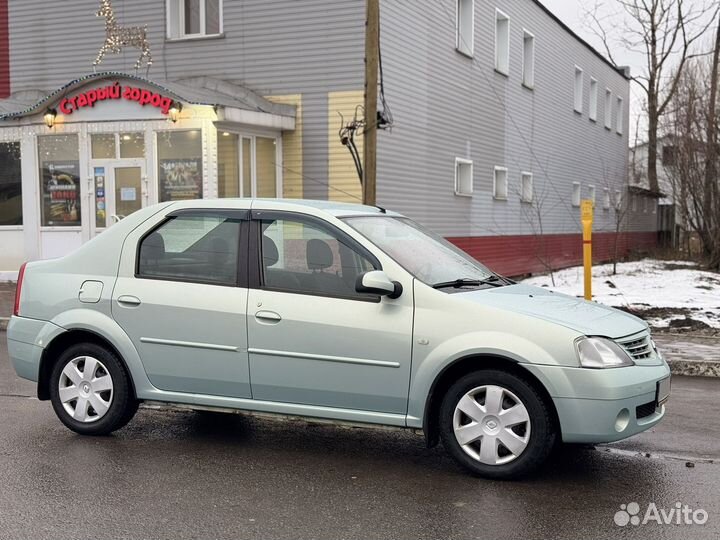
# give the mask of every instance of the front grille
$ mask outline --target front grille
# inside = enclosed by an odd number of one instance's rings
[[[623,347],[633,360],[637,360],[649,358],[652,354],[652,348],[650,338],[648,334],[646,334],[639,338],[633,338],[627,341],[618,341],[619,345]]]
[[[641,419],[650,416],[655,413],[656,407],[656,402],[652,401],[641,405],[636,407],[636,418]]]

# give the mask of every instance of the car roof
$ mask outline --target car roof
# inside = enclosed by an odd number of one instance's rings
[[[401,214],[374,206],[332,201],[301,199],[229,198],[222,199],[204,199],[181,201],[170,204],[167,209],[175,210],[185,208],[209,208],[267,210],[277,210],[298,211],[313,214],[327,214],[334,217],[371,216],[386,215],[401,218]]]

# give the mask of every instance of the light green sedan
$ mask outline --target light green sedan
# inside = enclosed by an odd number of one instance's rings
[[[15,311],[7,331],[10,357],[19,376],[36,381],[39,399],[50,400],[58,417],[68,428],[85,435],[105,435],[129,423],[141,402],[164,402],[198,409],[239,410],[329,420],[340,423],[393,426],[423,431],[429,446],[441,441],[451,456],[469,471],[486,477],[509,478],[524,475],[542,464],[557,441],[588,443],[615,441],[651,428],[663,418],[670,385],[670,370],[654,345],[646,324],[636,317],[591,302],[516,283],[494,273],[441,238],[399,214],[372,207],[316,201],[227,199],[162,203],[134,213],[63,259],[26,263],[19,273]]]

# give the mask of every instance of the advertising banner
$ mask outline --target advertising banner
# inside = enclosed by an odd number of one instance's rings
[[[170,201],[202,198],[202,161],[198,158],[184,158],[182,159],[168,159],[160,160],[160,166],[159,170],[160,198],[161,201]]]

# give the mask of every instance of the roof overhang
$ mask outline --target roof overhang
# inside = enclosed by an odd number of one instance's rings
[[[152,80],[123,72],[103,72],[90,74],[74,80],[51,92],[37,91],[24,91],[0,102],[0,120],[12,120],[44,114],[48,108],[54,107],[64,99],[85,88],[96,86],[100,83],[119,81],[156,92],[184,104],[212,107],[217,113],[218,121],[238,123],[281,130],[294,130],[295,126],[296,107],[292,105],[274,103],[241,85],[207,77],[196,77],[175,81],[164,81]]]

